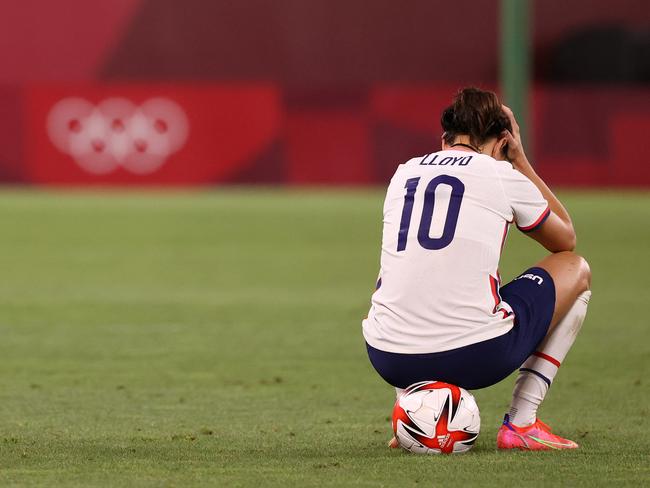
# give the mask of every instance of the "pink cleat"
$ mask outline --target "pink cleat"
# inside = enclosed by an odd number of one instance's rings
[[[506,414],[502,425],[497,434],[497,449],[545,450],[549,450],[574,449],[579,447],[576,442],[557,436],[552,433],[550,427],[538,419],[533,425],[525,427],[519,427],[511,423],[507,414]]]

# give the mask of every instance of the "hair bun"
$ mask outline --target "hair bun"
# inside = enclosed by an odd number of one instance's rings
[[[495,93],[478,89],[478,88],[469,87],[461,90],[457,93],[452,104],[444,110],[441,116],[441,123],[445,136],[445,142],[451,144],[458,135],[468,135],[472,144],[476,146],[481,146],[488,139],[492,137],[499,137],[503,130],[507,129],[511,130],[510,121],[502,109],[501,103]]]
[[[441,123],[444,130],[447,131],[454,130],[457,125],[457,119],[455,111],[453,105],[444,110],[441,119]]]

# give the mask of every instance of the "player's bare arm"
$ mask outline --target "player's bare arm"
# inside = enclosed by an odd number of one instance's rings
[[[503,110],[510,120],[512,127],[512,132],[505,130],[497,145],[497,153],[503,152],[504,147],[507,151],[503,156],[512,164],[515,169],[527,177],[537,187],[548,202],[551,213],[542,226],[527,235],[536,240],[548,250],[552,252],[573,251],[576,245],[576,236],[571,218],[567,210],[534,169],[526,156],[521,138],[519,126],[511,109],[503,105]]]

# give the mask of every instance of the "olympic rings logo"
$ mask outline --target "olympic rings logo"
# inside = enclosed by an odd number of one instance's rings
[[[60,151],[71,156],[82,169],[94,174],[101,175],[110,173],[121,167],[132,173],[142,175],[152,173],[161,167],[170,155],[178,151],[185,143],[189,134],[189,123],[185,112],[177,103],[165,98],[151,98],[139,106],[124,98],[109,98],[96,105],[82,98],[66,98],[55,104],[50,111],[47,120],[47,130],[51,141]]]

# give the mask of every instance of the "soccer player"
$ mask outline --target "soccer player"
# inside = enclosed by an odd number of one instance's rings
[[[398,167],[391,180],[384,203],[381,269],[368,317],[363,321],[363,332],[370,361],[381,377],[399,391],[414,383],[429,380],[445,381],[471,390],[492,386],[519,368],[510,408],[496,437],[499,449],[547,450],[577,448],[578,444],[552,433],[550,428],[536,417],[538,409],[584,321],[590,296],[590,270],[586,260],[573,252],[577,239],[567,210],[531,166],[523,149],[518,126],[511,110],[501,104],[494,93],[473,88],[462,89],[442,115],[442,151],[411,159]],[[549,250],[549,255],[502,287],[497,265],[511,224]],[[394,438],[390,447],[398,446]]]

